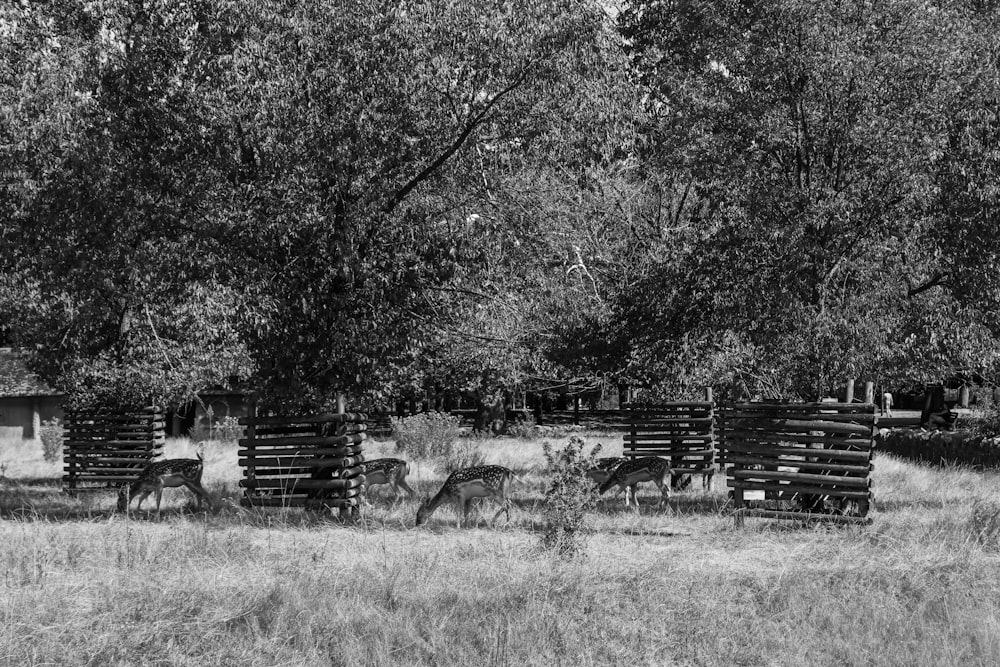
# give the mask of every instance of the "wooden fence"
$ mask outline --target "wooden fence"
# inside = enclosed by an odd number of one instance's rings
[[[623,437],[623,452],[625,457],[636,458],[647,456],[658,456],[670,459],[674,485],[682,474],[703,474],[709,486],[715,470],[716,438],[714,423],[714,402],[676,402],[651,405],[627,405],[628,431]]]
[[[135,479],[143,468],[156,457],[162,455],[165,438],[165,415],[159,407],[133,410],[91,409],[65,410],[64,469],[64,490],[71,493],[112,488]]]
[[[875,406],[871,404],[823,403],[791,404],[744,403],[734,405],[723,412],[720,429],[727,475],[738,524],[747,516],[788,519],[860,523],[871,523],[867,516],[871,504],[871,475],[875,428]]]
[[[330,414],[302,416],[260,416],[251,406],[251,413],[239,422],[245,425],[245,437],[239,440],[239,464],[244,470],[244,478],[239,482],[245,493],[241,503],[246,506],[311,507],[336,507],[345,512],[357,506],[364,481],[362,444],[366,438],[366,415],[359,413]]]

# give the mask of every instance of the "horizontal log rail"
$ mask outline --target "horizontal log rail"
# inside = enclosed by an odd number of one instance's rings
[[[820,488],[835,487],[867,488],[871,486],[871,481],[869,477],[853,477],[838,475],[829,475],[805,473],[792,471],[748,470],[734,469],[733,474],[734,479],[753,480],[770,480],[809,484],[814,484]]]
[[[801,445],[822,445],[824,449],[843,451],[857,451],[868,452],[872,447],[872,438],[865,439],[853,437],[845,438],[832,438],[828,436],[816,436],[805,434],[774,434],[761,431],[757,432],[741,430],[737,431],[727,431],[723,434],[727,443],[769,444],[779,446],[800,444]]]
[[[242,438],[238,440],[238,445],[242,447],[248,447],[252,446],[256,448],[292,446],[301,447],[320,447],[341,446],[363,442],[367,438],[363,432],[355,434],[331,436],[300,436],[284,438]]]
[[[305,497],[289,497],[275,498],[266,496],[251,498],[245,497],[241,499],[241,505],[245,507],[265,507],[298,508],[302,507],[309,508],[323,508],[330,507],[342,509],[356,508],[359,504],[359,497],[314,499]]]
[[[854,413],[850,414],[841,414],[807,411],[793,412],[789,411],[781,412],[767,412],[735,411],[722,409],[720,413],[724,421],[732,421],[744,419],[791,419],[805,421],[825,421],[839,423],[873,423],[877,420],[877,416]]]
[[[727,486],[738,489],[747,490],[792,492],[799,494],[841,497],[863,500],[870,499],[870,494],[869,490],[825,488],[821,489],[809,484],[781,484],[772,481],[766,482],[761,482],[749,480],[735,479],[731,477],[727,479]]]
[[[734,465],[753,466],[775,466],[794,467],[801,470],[841,472],[847,474],[868,475],[874,466],[871,462],[865,465],[852,465],[841,463],[832,463],[783,458],[773,458],[761,456],[743,456],[729,454],[726,459],[727,463]]]
[[[871,438],[872,432],[872,426],[868,425],[819,420],[777,419],[763,418],[761,419],[742,419],[727,421],[726,428],[733,431],[772,432],[798,434],[808,434],[814,432],[821,432],[827,434],[839,434],[852,435]]]
[[[308,478],[260,479],[246,479],[240,480],[239,485],[247,489],[279,489],[286,493],[302,490],[323,490],[330,489],[334,490],[359,488],[364,484],[366,478],[362,475],[346,479],[327,479],[320,480]]]
[[[239,458],[238,463],[243,467],[252,464],[256,467],[289,468],[314,468],[318,469],[327,468],[352,468],[361,465],[364,461],[364,455],[329,458],[321,458],[313,456],[304,456],[300,454],[282,456],[267,456],[251,458]]]
[[[676,458],[691,457],[703,458],[712,456],[716,453],[714,449],[698,449],[680,448],[676,449],[644,447],[625,447],[624,449],[628,454],[640,456],[659,456]]]
[[[239,457],[246,457],[249,466],[257,457],[290,456],[310,456],[327,458],[346,457],[360,455],[363,450],[361,443],[339,447],[325,448],[277,447],[259,447],[239,449],[237,453]]]
[[[285,417],[275,416],[248,416],[239,418],[238,423],[242,425],[263,426],[276,426],[289,425],[339,423],[350,422],[365,424],[366,416],[362,413],[354,413],[334,414],[327,414],[308,416]]]

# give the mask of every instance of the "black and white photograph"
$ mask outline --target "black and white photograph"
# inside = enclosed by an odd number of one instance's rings
[[[1000,3],[996,0],[0,0],[0,667],[369,667],[1000,666]]]

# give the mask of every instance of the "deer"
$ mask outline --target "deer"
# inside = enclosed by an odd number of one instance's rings
[[[627,460],[625,457],[603,457],[596,460],[596,465],[588,470],[586,474],[599,486],[612,476],[615,468],[623,462]]]
[[[137,510],[141,510],[142,501],[155,491],[157,516],[160,515],[162,491],[167,487],[175,488],[183,486],[190,490],[197,497],[197,510],[201,509],[202,498],[205,498],[211,508],[212,503],[211,498],[201,484],[201,479],[204,467],[203,456],[199,453],[197,459],[169,459],[149,463],[136,480],[120,488],[117,507],[119,511],[127,511],[132,499],[138,497]]]
[[[658,457],[652,456],[625,461],[618,465],[611,474],[600,486],[598,490],[602,495],[612,487],[617,485],[620,491],[624,489],[631,490],[631,494],[635,499],[636,508],[638,508],[638,501],[634,491],[639,483],[651,481],[658,487],[661,495],[658,508],[668,501],[670,496],[671,469],[668,461]],[[626,507],[630,495],[626,494]]]
[[[463,508],[463,513],[458,522],[457,527],[461,527],[463,521],[467,520],[471,498],[479,497],[495,497],[503,504],[491,520],[495,522],[501,513],[505,512],[509,523],[511,501],[508,496],[514,475],[510,469],[495,465],[482,465],[458,470],[450,474],[436,495],[419,506],[416,517],[416,526],[423,525],[444,501],[453,500]]]
[[[406,483],[406,477],[409,472],[409,464],[404,460],[392,458],[384,458],[363,462],[362,467],[366,478],[365,485],[366,492],[372,485],[388,484],[394,494],[394,499],[398,499],[400,487],[406,492],[411,500],[416,492]]]

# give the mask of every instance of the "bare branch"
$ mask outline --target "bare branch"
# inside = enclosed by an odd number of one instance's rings
[[[419,185],[436,171],[453,155],[463,146],[475,130],[487,120],[491,112],[499,101],[521,86],[526,79],[532,63],[529,63],[520,73],[511,84],[498,93],[476,114],[469,121],[452,143],[436,158],[427,166],[400,188],[389,200],[384,209],[384,213],[390,213]]]

